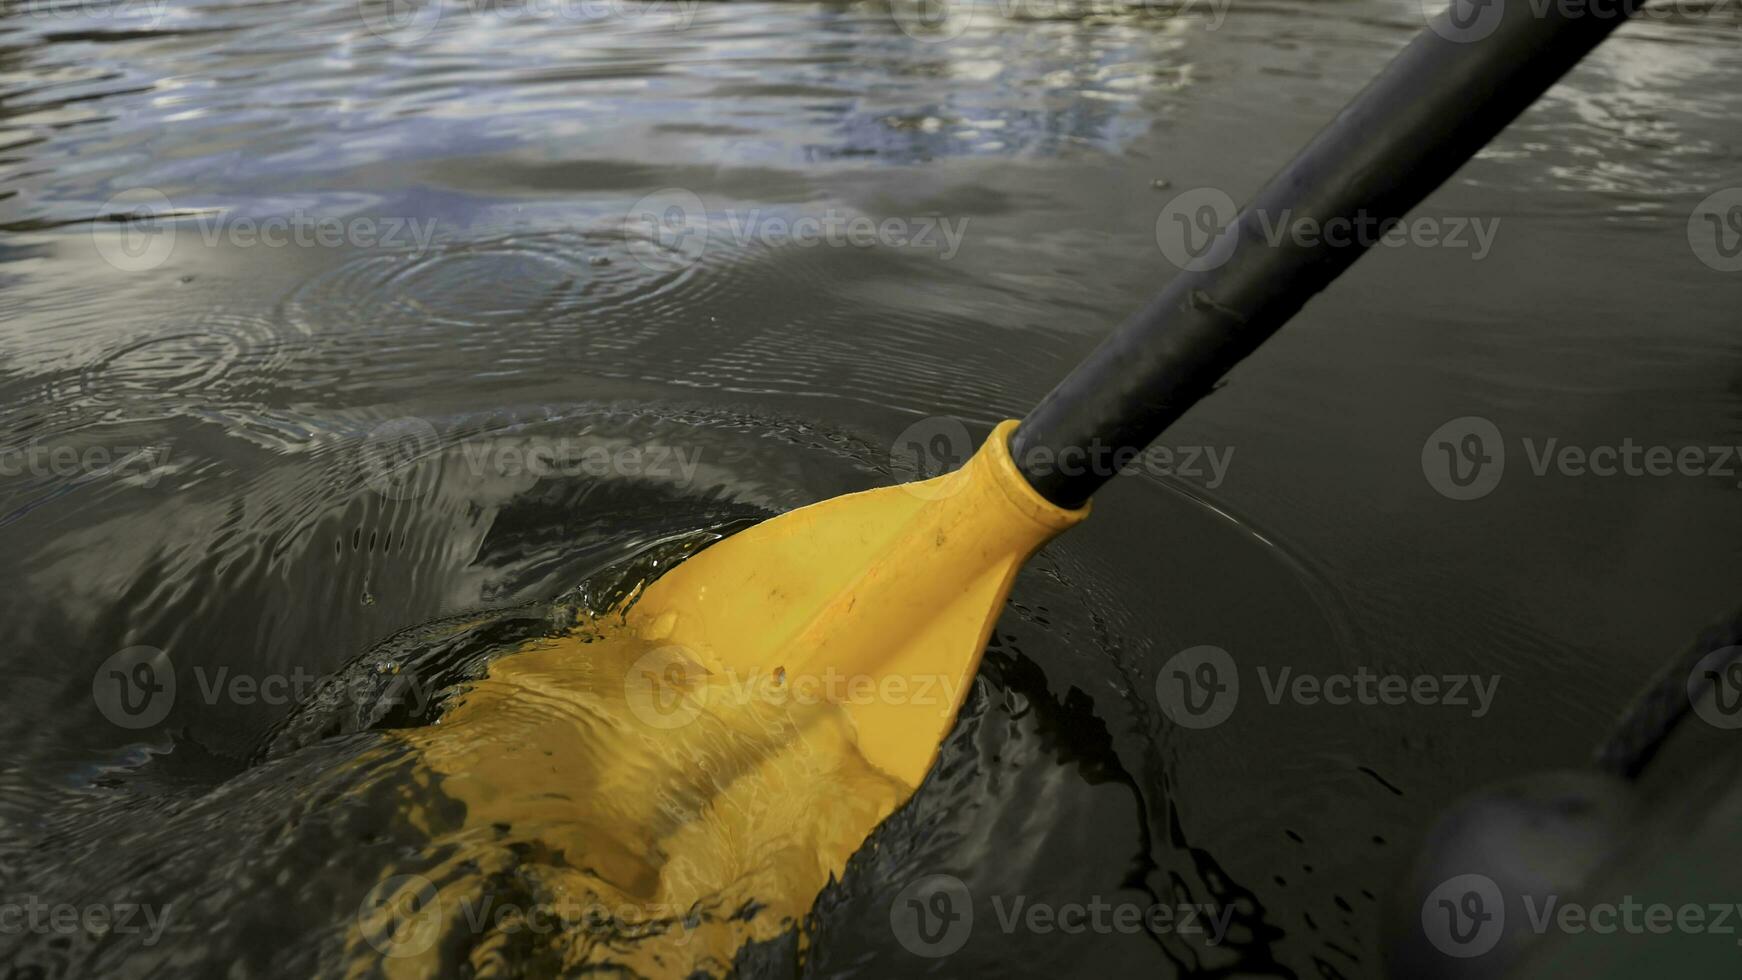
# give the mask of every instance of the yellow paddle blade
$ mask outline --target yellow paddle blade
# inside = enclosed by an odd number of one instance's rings
[[[693,690],[718,690],[722,675],[738,690],[760,690],[768,697],[837,705],[851,721],[862,757],[911,789],[923,779],[955,717],[1018,569],[1044,542],[1088,516],[1088,507],[1065,511],[1032,490],[1010,456],[1008,442],[1017,422],[1005,421],[961,470],[930,480],[847,495],[790,512],[725,539],[674,568],[648,587],[628,612],[629,624],[642,638],[662,645],[645,689],[651,700],[691,673],[711,679]]]
[[[470,683],[437,724],[397,733],[419,755],[421,772],[439,782],[443,808],[413,807],[411,817],[431,833],[426,860],[378,879],[350,941],[358,975],[420,980],[450,975],[457,960],[479,972],[626,975],[652,978],[721,975],[746,943],[772,940],[798,925],[831,877],[838,878],[867,835],[913,792],[857,756],[847,717],[831,704],[798,705],[750,695],[728,682],[673,690],[664,714],[651,714],[636,672],[657,649],[605,616],[563,635],[535,639],[490,664],[488,675]]]
[[[846,496],[783,515],[721,541],[670,570],[646,588],[623,613],[584,618],[566,633],[537,639],[491,663],[487,676],[469,683],[436,724],[399,733],[459,812],[413,811],[431,834],[431,863],[377,882],[352,938],[353,951],[381,951],[380,972],[396,980],[439,976],[454,956],[466,955],[476,967],[529,942],[563,972],[622,970],[659,978],[723,972],[745,943],[769,940],[794,927],[877,825],[911,796],[930,767],[957,713],[1017,571],[1038,546],[1088,514],[1058,509],[1034,493],[1009,458],[1007,421],[963,470],[937,479]]]

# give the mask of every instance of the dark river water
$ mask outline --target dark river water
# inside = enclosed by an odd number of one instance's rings
[[[359,907],[383,875],[413,869],[442,793],[391,748],[383,730],[429,719],[322,704],[322,677],[371,684],[410,661],[454,681],[488,651],[537,631],[582,583],[645,569],[650,546],[929,471],[1035,402],[1101,335],[1163,283],[1204,201],[1244,200],[1424,23],[1417,0],[988,4],[938,24],[881,3],[373,3],[9,0],[0,6],[0,700],[0,879],[11,906],[143,908],[164,926],[0,927],[7,977],[370,975],[380,960],[354,941]],[[1584,759],[1647,676],[1738,595],[1742,465],[1719,450],[1742,443],[1742,19],[1731,5],[1683,6],[1626,27],[1417,212],[1426,224],[1369,256],[1097,498],[1094,518],[1048,547],[1023,573],[959,723],[926,785],[873,838],[793,937],[755,949],[738,965],[749,975],[1376,976],[1388,893],[1435,812],[1484,782]],[[891,916],[905,887],[941,874],[971,895],[972,931],[950,956],[921,956]],[[1068,932],[1008,921],[1015,902],[1226,910],[1222,935],[1169,922]],[[1182,715],[1170,667],[1223,650],[1241,685],[1220,718]],[[1333,704],[1288,686],[1302,674],[1327,691],[1361,672],[1438,683],[1441,696]],[[1556,455],[1564,449],[1696,448],[1689,466],[1606,476]],[[542,972],[536,949],[471,950],[460,939],[447,973]],[[459,638],[427,625],[474,613]]]

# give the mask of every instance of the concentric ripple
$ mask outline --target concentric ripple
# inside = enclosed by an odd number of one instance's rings
[[[95,357],[80,374],[79,387],[85,396],[101,403],[191,393],[217,394],[243,385],[263,383],[283,375],[303,350],[307,335],[269,316],[251,312],[215,309],[184,325],[167,324],[152,333],[127,337]]]
[[[506,236],[447,245],[426,254],[362,254],[300,285],[283,304],[287,320],[313,335],[345,331],[350,324],[369,324],[372,329],[435,329],[443,327],[507,326],[544,320],[572,308],[616,305],[657,289],[663,280],[622,259],[620,244],[604,234],[559,232]]]

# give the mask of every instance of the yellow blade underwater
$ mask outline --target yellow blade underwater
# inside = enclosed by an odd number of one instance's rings
[[[912,789],[922,780],[950,728],[1019,568],[1046,541],[1085,518],[1090,508],[1066,511],[1040,497],[1017,470],[1007,445],[1017,422],[1005,421],[961,470],[930,480],[846,495],[787,513],[725,539],[676,567],[649,586],[629,611],[629,623],[643,638],[668,645],[673,667],[728,675],[740,684],[774,684],[795,700],[818,697],[839,705],[852,721],[864,759]]]
[[[432,725],[401,733],[463,816],[416,813],[430,827],[432,862],[378,883],[351,946],[386,953],[377,968],[396,980],[441,976],[446,956],[489,957],[503,944],[525,941],[521,924],[489,917],[496,881],[511,881],[542,904],[530,926],[563,970],[626,969],[648,977],[720,972],[745,942],[769,940],[795,925],[877,825],[912,795],[940,751],[1019,567],[1041,545],[1088,514],[1059,509],[1032,491],[1009,457],[1007,421],[961,471],[936,479],[837,498],[769,520],[701,551],[648,586],[623,615],[582,622],[569,634],[540,639],[492,663]]]

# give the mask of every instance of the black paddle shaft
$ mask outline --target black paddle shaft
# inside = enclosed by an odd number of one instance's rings
[[[1209,391],[1238,363],[1359,257],[1378,237],[1444,181],[1640,6],[1640,0],[1456,0],[1327,125],[1157,298],[1121,326],[1062,381],[1021,423],[1010,444],[1014,458],[1034,488],[1055,504],[1074,509]],[[1308,227],[1309,220],[1323,235],[1277,235],[1274,229]]]

